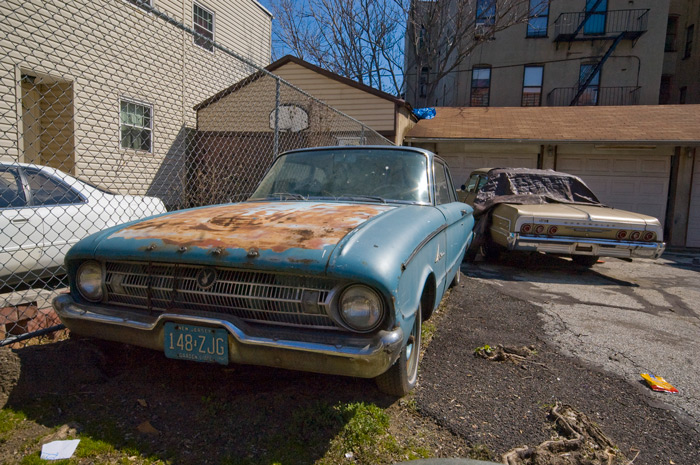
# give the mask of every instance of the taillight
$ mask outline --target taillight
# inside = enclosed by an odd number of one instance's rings
[[[623,230],[619,230],[616,236],[618,240],[622,240],[626,238],[628,234],[627,231]]]
[[[631,233],[630,238],[631,240],[635,241],[639,240],[641,236],[641,232],[639,231],[635,231]]]
[[[646,241],[651,241],[655,239],[656,237],[656,233],[649,231],[648,231],[644,233],[643,240]]]
[[[553,235],[557,233],[558,229],[559,228],[555,225],[551,226],[550,226],[548,230],[548,235]]]
[[[523,234],[529,234],[532,230],[532,225],[526,223],[521,226],[520,231]]]
[[[545,229],[545,226],[540,224],[541,225],[537,225],[535,229],[535,233],[538,234],[538,235],[543,233]]]

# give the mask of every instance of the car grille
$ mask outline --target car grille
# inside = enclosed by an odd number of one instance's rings
[[[106,267],[106,279],[107,303],[155,312],[192,310],[231,315],[248,322],[312,328],[341,329],[328,314],[333,281],[323,279],[243,270],[216,268],[217,277],[212,286],[204,289],[198,283],[198,274],[215,269],[198,266],[173,264],[155,264],[120,262],[107,262]]]

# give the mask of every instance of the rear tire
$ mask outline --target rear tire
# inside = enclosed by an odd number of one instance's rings
[[[416,312],[414,324],[406,344],[402,349],[397,361],[384,373],[375,378],[375,380],[380,391],[395,397],[402,397],[409,393],[415,386],[417,382],[418,366],[421,344],[421,308],[420,304]]]
[[[487,260],[496,260],[500,257],[501,249],[499,245],[495,243],[488,237],[481,246],[480,251],[481,255]]]
[[[599,258],[598,256],[580,255],[572,255],[572,260],[575,264],[586,267],[591,267],[596,264]]]

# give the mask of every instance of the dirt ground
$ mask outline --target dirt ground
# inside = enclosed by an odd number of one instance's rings
[[[421,362],[420,384],[416,398],[419,411],[472,444],[483,444],[495,458],[512,449],[524,445],[534,446],[551,438],[553,422],[547,417],[551,406],[558,402],[567,404],[589,417],[620,450],[627,459],[637,465],[685,464],[700,465],[700,438],[695,431],[679,423],[663,404],[664,393],[652,393],[641,379],[638,385],[633,385],[616,376],[599,371],[576,360],[560,355],[552,344],[545,339],[537,308],[528,303],[503,295],[494,285],[463,278],[463,285],[453,291],[448,302],[447,315]],[[532,346],[535,353],[520,363],[490,361],[474,355],[474,350],[485,345]]]
[[[636,465],[700,465],[700,441],[695,432],[684,429],[664,407],[647,394],[645,385],[636,386],[561,355],[544,337],[538,310],[527,303],[505,296],[486,283],[463,278],[461,284],[452,291],[438,320],[438,328],[421,361],[419,384],[414,394],[398,401],[378,393],[372,381],[245,366],[228,367],[172,361],[157,352],[92,340],[66,340],[14,350],[0,349],[0,404],[25,413],[28,419],[6,442],[0,444],[0,463],[18,463],[23,455],[40,447],[35,438],[51,437],[75,430],[113,444],[117,450],[136,450],[153,458],[180,464],[229,463],[313,463],[326,455],[342,424],[331,420],[328,407],[341,402],[367,402],[387,410],[392,420],[391,432],[400,442],[413,444],[438,457],[464,457],[468,455],[500,461],[503,453],[524,445],[535,446],[554,436],[554,424],[548,412],[560,402],[585,415],[618,447],[622,456]],[[517,363],[493,361],[474,356],[475,349],[484,345],[527,346],[534,350]],[[116,460],[109,452],[94,463],[109,463]],[[347,463],[362,463],[349,457]]]

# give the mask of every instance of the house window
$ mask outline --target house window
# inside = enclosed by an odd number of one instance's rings
[[[152,152],[152,105],[122,99],[120,102],[120,126],[121,148]]]
[[[529,5],[529,14],[527,28],[527,37],[546,37],[547,35],[549,8],[549,0],[530,0]]]
[[[420,97],[426,97],[427,95],[427,87],[429,79],[429,68],[425,67],[423,67],[421,71],[419,86],[420,86],[419,93],[420,93]]]
[[[522,99],[521,106],[540,106],[541,102],[543,75],[543,66],[526,66],[524,69],[523,86]]]
[[[593,35],[601,35],[605,33],[606,25],[607,0],[586,0],[586,14],[587,18],[584,24],[584,34]]]
[[[476,10],[475,31],[475,35],[478,37],[484,36],[491,33],[495,25],[496,15],[496,0],[477,0]]]
[[[598,70],[592,78],[586,88],[580,96],[576,105],[598,105],[598,99],[600,79],[600,70]],[[597,65],[595,64],[583,64],[580,66],[579,81],[579,89],[584,85],[594,71]]]
[[[672,75],[668,74],[663,74],[661,77],[660,89],[659,100],[659,104],[663,105],[671,103],[671,95],[672,79]]]
[[[680,104],[686,104],[687,92],[687,87],[685,86],[680,88],[679,103]]]
[[[193,30],[200,35],[195,35],[194,40],[195,45],[199,46],[209,51],[213,52],[214,48],[214,13],[201,6],[194,2],[193,7]]]
[[[473,68],[472,73],[471,88],[470,105],[474,107],[484,107],[489,106],[490,80],[491,68]]]
[[[684,58],[688,58],[691,56],[692,52],[693,41],[694,35],[694,25],[690,25],[687,29],[686,34],[686,39],[684,51]]]
[[[665,52],[676,52],[676,40],[678,24],[678,16],[668,16],[667,27],[665,42]]]

